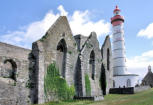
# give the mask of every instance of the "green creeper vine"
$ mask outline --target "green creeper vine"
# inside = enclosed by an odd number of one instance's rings
[[[67,84],[65,79],[60,77],[59,71],[56,66],[55,63],[53,63],[49,65],[47,69],[47,73],[44,79],[45,80],[44,85],[44,89],[46,97],[47,96],[52,95],[52,93],[56,94],[56,96],[57,96],[59,100],[68,100],[72,99],[75,93],[74,86],[70,86]]]
[[[86,94],[87,96],[91,96],[91,87],[89,77],[86,73],[85,78],[85,84]]]

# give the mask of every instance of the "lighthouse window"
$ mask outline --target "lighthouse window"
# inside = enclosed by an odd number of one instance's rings
[[[119,13],[119,11],[116,11],[116,15],[120,14]]]
[[[115,81],[113,79],[113,86],[115,89]]]
[[[127,81],[127,87],[131,87],[131,82],[129,78]]]

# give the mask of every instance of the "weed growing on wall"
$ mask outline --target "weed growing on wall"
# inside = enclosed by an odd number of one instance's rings
[[[74,86],[70,86],[67,84],[65,79],[60,77],[59,71],[56,66],[55,63],[53,63],[48,66],[47,73],[44,79],[46,81],[44,82],[45,94],[46,96],[50,96],[54,94],[56,97],[57,95],[57,99],[60,100],[68,100],[72,99],[75,93]]]
[[[89,77],[86,73],[85,78],[85,84],[86,94],[87,96],[91,96],[91,87]]]

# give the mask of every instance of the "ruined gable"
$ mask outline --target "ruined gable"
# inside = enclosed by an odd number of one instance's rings
[[[107,36],[106,37],[101,49],[102,60],[101,71],[102,74],[100,75],[105,76],[105,78],[103,82],[107,81],[106,82],[106,86],[104,87],[103,87],[105,91],[104,93],[107,94],[109,93],[109,89],[113,87],[112,85],[113,83],[113,75],[112,60],[112,52],[110,39],[109,35]]]
[[[44,50],[50,51],[52,49],[56,50],[56,46],[61,39],[64,39],[66,41],[68,49],[69,48],[75,48],[76,46],[76,44],[71,31],[67,18],[64,16],[60,16],[56,21],[46,33],[39,41],[41,41],[45,47],[46,49]]]
[[[88,37],[84,36],[80,34],[79,35],[75,35],[74,37],[76,41],[78,49],[78,51],[80,51],[84,45],[84,44],[87,40]]]
[[[38,99],[39,103],[43,103],[44,101],[43,97],[45,97],[43,92],[44,88],[44,80],[43,80],[46,73],[47,68],[51,63],[55,62],[60,74],[62,78],[64,78],[69,85],[73,85],[74,83],[74,71],[76,67],[75,68],[78,53],[77,50],[77,45],[72,34],[69,24],[66,17],[64,16],[60,16],[57,20],[46,33],[46,35],[41,38],[41,39],[34,43],[33,44],[33,53],[39,62],[35,62],[38,63],[34,66],[39,69],[35,69],[39,72],[37,73],[38,77]],[[37,54],[37,55],[34,54],[38,53]],[[54,99],[49,99],[52,100]]]
[[[82,97],[85,96],[83,97],[88,97],[90,96],[95,97],[93,96],[98,96],[102,95],[100,91],[100,88],[98,82],[99,84],[99,75],[98,77],[100,67],[101,59],[101,55],[99,47],[99,43],[97,39],[97,36],[95,32],[92,32],[87,38],[86,37],[79,35],[79,38],[75,39],[78,40],[76,41],[81,43],[77,44],[81,46],[79,48],[80,53],[78,59],[80,59],[80,68],[81,75],[77,74],[74,75],[79,75],[80,80],[76,80],[81,82],[80,86],[76,86],[82,88]],[[91,91],[89,92],[85,89],[87,88],[86,85],[86,81],[85,77],[88,77],[90,82]],[[78,94],[79,96],[79,92],[77,92]],[[79,69],[77,70],[78,72],[79,70]],[[86,40],[85,41],[85,37],[86,39]],[[85,43],[82,43],[83,42]]]

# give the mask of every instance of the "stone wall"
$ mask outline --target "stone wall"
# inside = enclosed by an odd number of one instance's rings
[[[104,67],[104,69],[101,69],[106,71],[103,73],[105,73],[106,81],[106,94],[110,93],[109,92],[109,89],[113,87],[113,75],[112,60],[112,53],[111,44],[109,36],[106,36],[106,38],[103,44],[101,49],[102,59],[102,63]],[[108,57],[109,55],[109,59]]]
[[[24,60],[28,60],[28,54],[29,54],[31,50],[23,48],[16,46],[15,46],[5,43],[0,42],[0,56],[3,56],[15,58]]]
[[[31,50],[26,49],[11,45],[4,43],[0,43],[0,91],[0,104],[5,105],[19,105],[23,104],[25,105],[30,104],[30,102],[29,95],[30,97],[29,90],[29,59],[28,61],[29,54]]]
[[[82,85],[83,95],[84,97],[88,97],[88,94],[87,96],[85,89],[86,91],[85,87],[86,83],[85,85],[85,75],[88,75],[89,77],[91,88],[91,96],[98,96],[102,95],[99,83],[99,76],[101,61],[101,55],[99,47],[99,43],[97,39],[97,36],[95,32],[92,32],[86,40],[85,42],[83,37],[83,39],[80,39],[80,42],[84,42],[84,44],[80,44],[80,54],[79,56],[81,60],[81,67]]]
[[[150,86],[137,86],[139,87],[134,87],[134,93],[135,93],[147,90],[151,88]]]

